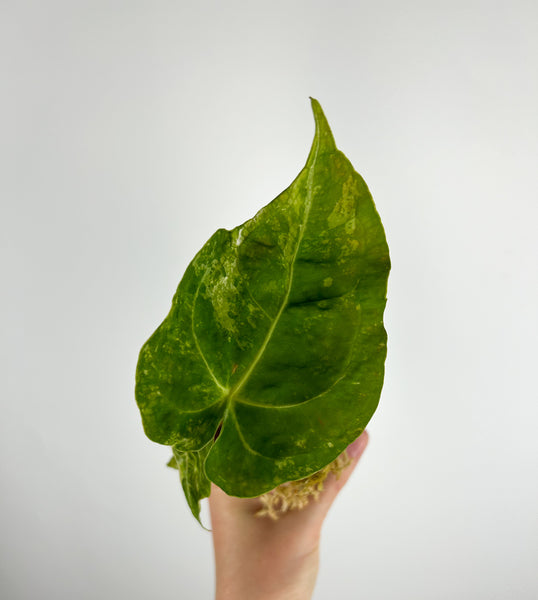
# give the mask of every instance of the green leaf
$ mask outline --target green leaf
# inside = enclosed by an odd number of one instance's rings
[[[304,477],[326,466],[362,432],[377,407],[383,381],[386,340],[383,318],[390,261],[383,228],[368,188],[346,157],[339,151],[318,101],[311,99],[317,129],[307,163],[291,186],[244,224],[230,231],[219,229],[190,263],[173,299],[169,315],[142,348],[137,369],[136,396],[147,436],[156,442],[173,446],[175,456],[196,454],[196,469],[232,496],[255,497],[284,482]],[[208,490],[198,482],[190,484],[191,508],[197,495]]]
[[[208,444],[199,451],[190,451],[182,452],[173,446],[173,458],[179,471],[181,484],[183,488],[188,504],[195,518],[202,524],[200,520],[200,500],[210,496],[210,482],[205,473],[204,467],[204,463],[212,444]],[[174,466],[169,461],[169,466]]]

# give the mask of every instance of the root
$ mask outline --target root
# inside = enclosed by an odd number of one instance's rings
[[[324,482],[329,474],[333,473],[338,479],[345,468],[351,464],[351,460],[345,450],[335,460],[319,471],[305,478],[295,481],[286,482],[259,497],[263,507],[255,514],[259,517],[268,517],[274,520],[278,520],[282,515],[291,510],[299,510],[307,506],[312,499],[317,501],[324,487]]]

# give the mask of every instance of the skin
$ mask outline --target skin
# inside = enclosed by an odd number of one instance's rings
[[[368,443],[368,434],[365,432],[346,449],[353,463],[337,479],[331,473],[325,483],[325,488],[317,502],[311,502],[303,509],[288,512],[276,521],[266,517],[255,517],[261,503],[256,499],[242,499],[228,496],[217,486],[213,485],[209,501],[212,525],[216,568],[216,600],[309,600],[313,593],[319,565],[319,544],[322,524],[334,500],[349,478]]]

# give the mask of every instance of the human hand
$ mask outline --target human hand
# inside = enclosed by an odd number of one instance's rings
[[[242,499],[229,496],[213,484],[209,501],[212,525],[216,568],[216,600],[307,600],[311,598],[317,576],[319,559],[319,542],[322,525],[331,505],[353,471],[368,442],[366,431],[346,449],[351,462],[338,479],[332,473],[327,477],[322,493],[317,501],[312,500],[304,509],[286,512],[277,520],[255,516],[262,506],[259,499]]]

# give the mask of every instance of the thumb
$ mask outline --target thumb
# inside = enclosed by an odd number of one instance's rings
[[[351,464],[342,472],[338,478],[334,474],[330,474],[325,482],[325,488],[319,499],[319,508],[325,514],[329,509],[339,492],[344,486],[353,472],[368,443],[369,439],[369,434],[365,431],[352,443],[346,449],[347,454],[351,460]]]

